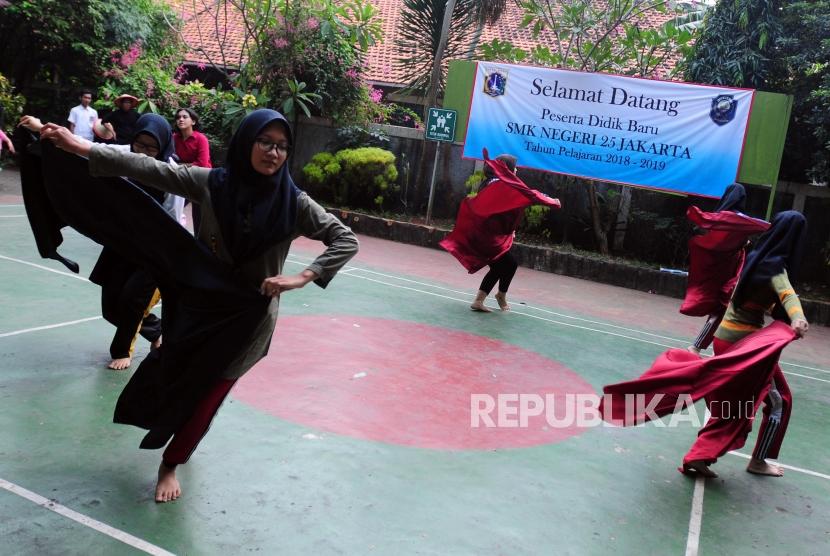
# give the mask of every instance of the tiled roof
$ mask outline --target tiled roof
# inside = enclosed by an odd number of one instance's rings
[[[245,25],[242,15],[231,3],[214,0],[166,0],[176,11],[183,22],[182,37],[190,48],[185,61],[196,64],[214,64],[220,67],[238,68],[241,61],[245,61],[246,57],[243,52],[245,37]]]
[[[165,0],[180,14],[185,22],[182,33],[184,38],[191,47],[201,47],[203,51],[191,50],[187,62],[208,64],[210,60],[221,66],[226,64],[230,67],[236,67],[239,63],[244,41],[244,23],[240,14],[231,4],[217,0]],[[394,39],[403,4],[402,0],[372,0],[382,21],[383,41],[369,48],[366,58],[366,78],[372,82],[387,85],[403,85],[400,67],[395,64],[400,55],[396,48]],[[554,45],[553,35],[544,32],[535,40],[530,30],[521,28],[522,9],[513,2],[508,2],[504,13],[497,23],[485,27],[479,43],[487,43],[496,38],[509,41],[515,46],[528,50],[536,45]],[[672,17],[667,14],[653,13],[643,20],[646,27],[658,27]],[[220,54],[223,50],[226,56],[224,62]]]

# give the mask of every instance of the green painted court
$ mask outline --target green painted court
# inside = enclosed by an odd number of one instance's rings
[[[686,346],[703,321],[679,315],[677,300],[520,268],[510,292],[511,313],[478,314],[467,309],[481,276],[469,276],[449,254],[361,236],[361,252],[325,291],[313,286],[285,294],[270,356],[237,384],[190,463],[179,470],[184,496],[174,503],[154,504],[153,489],[160,453],[137,449],[144,431],[111,423],[114,404],[130,373],[106,370],[111,327],[100,317],[99,288],[85,280],[101,248],[68,228],[61,253],[82,264],[80,277],[38,257],[19,196],[4,195],[0,213],[0,533],[3,554],[499,554],[830,554],[830,433],[826,425],[830,399],[830,330],[818,326],[784,352],[782,365],[794,394],[794,412],[782,451],[783,479],[763,478],[744,472],[755,434],[740,453],[726,455],[715,466],[721,477],[705,482],[682,476],[676,469],[696,434],[696,427],[578,428],[470,428],[470,395],[601,391],[602,385],[637,377],[665,348]],[[298,271],[321,249],[314,242],[298,240],[287,268]],[[133,370],[149,346],[140,339]]]

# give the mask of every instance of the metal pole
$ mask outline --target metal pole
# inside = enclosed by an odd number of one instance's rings
[[[431,180],[426,219],[426,225],[429,225],[431,221],[432,210],[434,197],[436,177],[441,144],[436,141],[436,150],[434,159],[434,163]]]

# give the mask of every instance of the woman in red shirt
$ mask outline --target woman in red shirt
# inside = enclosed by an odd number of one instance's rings
[[[206,168],[212,168],[210,156],[209,143],[206,136],[194,128],[198,126],[199,118],[195,112],[189,108],[183,107],[176,111],[175,118],[175,130],[173,134],[176,154],[179,159],[179,165],[194,166]],[[200,209],[198,205],[192,204],[191,208],[194,232],[197,232],[200,221]],[[181,224],[186,227],[186,215],[183,214]],[[186,201],[185,205],[190,204]]]
[[[206,136],[195,129],[198,125],[198,115],[189,108],[180,108],[175,114],[175,131],[174,135],[175,151],[179,159],[179,163],[186,166],[190,165],[207,168],[212,168],[210,157],[209,144]]]

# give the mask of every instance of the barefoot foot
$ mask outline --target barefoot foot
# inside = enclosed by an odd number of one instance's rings
[[[162,503],[175,500],[181,495],[181,489],[175,473],[175,467],[168,467],[162,462],[159,467],[158,476],[158,480],[155,492],[155,502]]]
[[[683,464],[682,473],[693,476],[697,475],[706,478],[718,478],[718,474],[711,470],[705,462],[701,460],[696,460]]]
[[[123,370],[129,368],[131,364],[131,357],[121,358],[114,359],[109,363],[108,368],[115,370]]]
[[[758,460],[752,457],[747,467],[747,471],[754,474],[778,477],[783,476],[784,472],[780,466],[768,463],[764,460]]]
[[[485,306],[483,302],[483,301],[476,300],[470,305],[470,309],[474,311],[483,312],[492,312],[492,310]]]
[[[494,296],[499,306],[502,311],[509,311],[510,307],[506,300],[506,293],[497,292]]]

